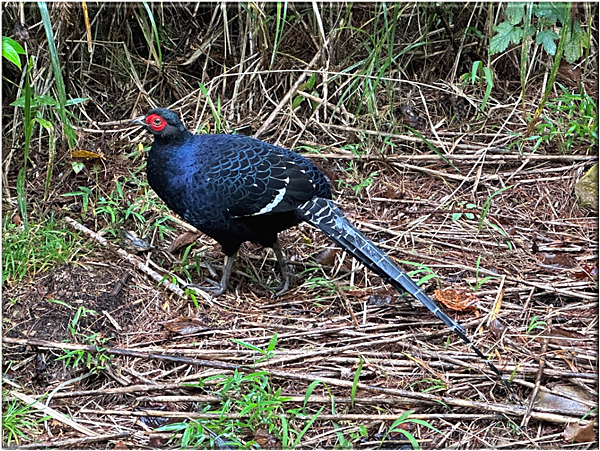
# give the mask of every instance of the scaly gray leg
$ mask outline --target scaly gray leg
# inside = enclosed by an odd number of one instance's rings
[[[280,244],[278,240],[276,240],[272,247],[273,250],[277,259],[282,279],[282,283],[273,289],[276,291],[276,295],[278,296],[284,293],[288,290],[290,281],[290,277],[289,268],[285,256],[283,252]]]
[[[233,256],[225,256],[223,271],[222,277],[220,282],[217,286],[213,287],[205,287],[194,284],[188,284],[187,287],[191,287],[199,289],[207,292],[211,294],[216,297],[224,293],[227,289],[233,266],[235,259],[235,255]],[[216,282],[208,281],[214,283]]]

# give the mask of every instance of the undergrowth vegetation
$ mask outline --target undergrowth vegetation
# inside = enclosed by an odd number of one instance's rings
[[[277,284],[274,258],[248,243],[236,268],[234,291],[215,301],[188,293],[187,303],[138,273],[131,282],[140,262],[180,289],[217,276],[220,254],[210,239],[195,234],[171,214],[148,185],[144,169],[150,138],[129,122],[153,107],[171,107],[195,133],[241,133],[299,151],[322,167],[331,180],[335,198],[347,215],[461,321],[469,322],[477,341],[512,378],[526,404],[540,392],[560,394],[566,373],[585,394],[597,393],[597,361],[586,345],[597,343],[591,303],[597,295],[597,211],[577,204],[573,185],[598,157],[598,3],[472,3],[133,3],[3,2],[2,21],[3,158],[2,185],[3,322],[13,340],[45,336],[66,347],[55,354],[13,342],[3,357],[8,401],[3,400],[3,443],[8,446],[49,438],[40,426],[40,412],[11,396],[10,391],[31,391],[36,397],[79,383],[81,391],[136,387],[99,398],[54,398],[76,418],[83,404],[101,433],[116,425],[131,446],[176,446],[187,448],[255,449],[260,448],[479,447],[564,446],[563,424],[597,418],[597,410],[584,401],[570,417],[559,409],[522,411],[467,358],[469,350],[440,335],[418,309],[396,307],[383,283],[357,264],[304,225],[284,235],[296,276],[291,296],[274,300],[266,287]],[[135,417],[107,417],[99,410],[137,412],[139,405],[191,415],[150,425],[157,437],[138,433]],[[162,361],[160,352],[236,363],[239,367],[194,374],[202,365]],[[70,227],[72,219],[108,241],[106,249]],[[165,383],[167,400],[135,391]],[[154,357],[110,353],[111,346],[138,348]],[[573,433],[570,446],[588,446],[588,435]],[[66,272],[73,284],[66,290],[54,276]],[[544,337],[570,327],[558,344]],[[298,377],[272,376],[277,364]],[[117,249],[125,249],[139,257],[134,266]],[[553,352],[569,339],[568,358]],[[416,401],[396,391],[401,389],[423,395]],[[62,438],[64,432],[54,425],[45,429]],[[113,276],[95,278],[101,267]]]

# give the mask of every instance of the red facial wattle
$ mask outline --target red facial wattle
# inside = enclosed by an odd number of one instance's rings
[[[150,114],[152,115],[147,116],[145,120],[146,123],[155,131],[162,131],[167,124],[167,123],[161,116],[154,114]]]

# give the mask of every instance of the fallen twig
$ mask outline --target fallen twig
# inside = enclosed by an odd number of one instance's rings
[[[41,411],[45,414],[50,416],[55,420],[68,426],[88,436],[97,436],[97,433],[83,426],[54,409],[47,406],[30,396],[16,391],[10,391],[9,394],[17,398],[26,404]]]
[[[55,441],[45,441],[19,446],[13,449],[33,449],[44,448],[42,449],[70,446],[72,450],[78,448],[71,445],[77,445],[94,443],[128,437],[132,434],[129,432],[119,432],[121,433],[116,433],[86,437]]]
[[[512,416],[522,417],[525,413],[525,407],[514,405],[473,401],[446,396],[438,396],[427,393],[418,393],[405,390],[372,386],[362,383],[355,384],[351,381],[337,379],[277,370],[265,370],[273,377],[312,383],[318,381],[333,386],[343,387],[352,389],[355,385],[357,389],[389,396],[396,396],[421,401],[439,402],[450,406],[470,408]],[[117,354],[152,359],[158,359],[214,368],[247,372],[256,372],[256,367],[249,365],[237,365],[220,362],[136,351],[118,348],[106,348],[101,351],[110,354]],[[41,347],[84,350],[90,352],[98,352],[97,348],[93,346],[69,344],[33,339],[23,339],[4,337],[3,341],[7,343],[31,345]],[[552,413],[535,411],[531,413],[531,418],[560,423],[578,421],[579,418]],[[158,386],[151,387],[157,390]]]
[[[183,299],[188,299],[188,297],[183,290],[172,283],[164,277],[152,269],[136,256],[120,248],[114,248],[116,253],[130,263],[137,269],[143,272],[157,282]],[[108,248],[111,248],[110,244],[106,239],[69,217],[64,217],[65,221],[77,230],[82,232],[87,236],[91,238],[99,244]],[[203,291],[196,291],[203,295]]]

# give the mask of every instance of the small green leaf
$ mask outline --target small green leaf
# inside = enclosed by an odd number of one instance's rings
[[[462,216],[462,213],[453,213],[452,216],[452,221],[455,222]]]
[[[471,82],[474,83],[478,80],[478,72],[480,67],[482,67],[482,62],[478,60],[473,62],[471,73]]]
[[[38,122],[41,126],[47,130],[51,130],[52,128],[53,127],[51,122],[41,117],[36,117],[34,120]]]
[[[305,99],[303,96],[299,95],[294,98],[292,102],[292,109],[296,109],[297,107],[301,105],[301,104]]]
[[[249,343],[245,342],[244,341],[235,339],[231,339],[231,340],[239,345],[247,348],[253,351],[261,353],[263,353],[265,352],[261,349]]]
[[[490,54],[502,52],[508,47],[510,43],[518,44],[523,36],[523,30],[519,27],[515,27],[508,22],[504,22],[493,28],[497,33],[490,41]]]
[[[547,53],[553,56],[556,54],[557,45],[554,41],[559,39],[559,35],[551,30],[542,30],[537,33],[536,39],[536,43],[542,45]]]
[[[72,167],[74,172],[77,174],[82,171],[85,166],[82,162],[72,162]]]
[[[307,86],[308,89],[312,89],[314,86],[316,79],[316,75],[314,72],[310,77],[308,81],[306,82]]]
[[[58,102],[50,96],[45,95],[34,96],[31,100],[31,108],[38,108],[44,106],[50,106],[58,108],[60,107]],[[25,96],[23,96],[11,103],[10,106],[15,106],[25,108]]]
[[[421,285],[433,278],[435,278],[438,276],[435,274],[428,274],[424,276],[417,281],[417,285]]]

